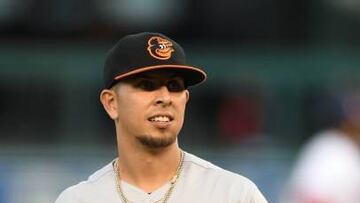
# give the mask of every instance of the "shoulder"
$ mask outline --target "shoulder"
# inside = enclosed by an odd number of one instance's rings
[[[332,153],[336,154],[339,152],[349,152],[349,149],[356,149],[356,147],[353,142],[347,135],[340,131],[336,130],[326,130],[318,133],[314,135],[314,137],[308,141],[304,148],[304,151],[308,151],[320,153],[324,151],[326,151],[326,153]]]
[[[250,180],[244,176],[230,171],[222,168],[208,161],[189,153],[186,153],[186,155],[185,162],[188,168],[191,169],[192,174],[193,173],[199,173],[202,175],[210,177],[215,177],[221,179],[231,179],[232,183],[233,181],[237,182],[241,182],[245,184],[254,185],[254,183]]]
[[[340,131],[332,130],[327,130],[317,134],[306,144],[301,152],[300,151],[299,157],[293,168],[288,187],[289,193],[299,193],[303,195],[310,195],[323,196],[334,199],[338,198],[349,197],[352,195],[351,188],[359,187],[360,183],[360,164],[359,153],[352,141]],[[340,184],[343,187],[339,187]]]
[[[209,192],[206,194],[213,194],[223,199],[232,199],[228,202],[250,202],[265,203],[266,201],[264,197],[255,184],[251,180],[244,176],[227,170],[215,165],[212,163],[196,156],[188,153],[186,153],[185,163],[184,174],[189,183],[193,188],[198,186],[200,191]]]
[[[311,170],[317,169],[318,170],[324,170],[321,172],[328,172],[333,171],[337,169],[343,170],[350,167],[353,163],[357,162],[357,157],[359,157],[359,152],[355,144],[345,135],[342,132],[334,130],[329,130],[318,133],[305,146],[299,156],[298,167],[306,167],[312,168]],[[328,170],[328,168],[332,168],[333,170]]]
[[[112,168],[112,162],[90,175],[88,179],[77,184],[69,187],[62,192],[57,199],[55,203],[72,203],[83,202],[84,199],[91,198],[94,196],[105,196],[107,195],[102,193],[113,190],[113,185],[112,183],[114,179],[114,174]]]

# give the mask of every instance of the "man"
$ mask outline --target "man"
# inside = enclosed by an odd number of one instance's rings
[[[104,68],[104,77],[105,87],[100,96],[100,100],[109,116],[115,123],[118,148],[118,158],[89,177],[89,179],[65,190],[57,199],[56,203],[165,203],[189,203],[193,202],[212,203],[267,203],[265,199],[254,183],[244,177],[222,169],[179,148],[177,137],[182,127],[186,104],[189,99],[189,93],[187,87],[202,83],[206,78],[206,73],[200,69],[186,64],[184,52],[180,45],[166,36],[158,33],[140,33],[122,38],[109,53]]]
[[[334,115],[330,126],[327,127],[314,135],[306,144],[302,149],[297,159],[283,195],[282,194],[280,202],[285,203],[360,203],[360,95],[358,89],[342,89],[340,94],[334,99],[327,98],[326,101],[321,103],[322,107],[327,112],[322,115],[328,119],[329,115]]]

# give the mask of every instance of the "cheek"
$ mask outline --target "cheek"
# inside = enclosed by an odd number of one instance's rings
[[[139,113],[143,112],[141,106],[136,103],[135,101],[131,100],[128,101],[122,102],[120,103],[118,113],[119,113],[119,117],[127,119],[133,119],[139,116]]]
[[[134,102],[130,97],[129,99],[125,98],[121,98],[118,102],[118,112],[119,118],[121,122],[125,122],[129,119],[135,116],[136,114],[136,109],[137,109],[134,104]]]
[[[186,104],[187,103],[183,103],[181,107],[182,109],[182,113],[185,114]]]
[[[187,103],[187,101],[186,97],[182,97],[184,98],[180,98],[178,104],[179,109],[179,113],[183,115],[184,116]]]

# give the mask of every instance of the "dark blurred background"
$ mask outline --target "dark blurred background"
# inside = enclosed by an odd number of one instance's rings
[[[332,96],[359,78],[360,8],[360,0],[298,0],[294,1],[276,0],[204,1],[174,0],[0,0],[0,203],[19,203],[26,199],[29,203],[53,202],[62,189],[85,178],[92,172],[115,157],[115,137],[113,123],[106,115],[98,99],[102,86],[102,67],[107,52],[118,39],[127,34],[145,31],[162,32],[179,42],[186,51],[189,63],[202,67],[208,72],[208,82],[198,87],[190,89],[191,97],[187,112],[185,124],[179,140],[184,149],[207,159],[227,169],[243,174],[255,181],[271,203],[276,201],[298,149],[313,133],[336,122],[337,105]],[[39,183],[34,187],[34,181]]]

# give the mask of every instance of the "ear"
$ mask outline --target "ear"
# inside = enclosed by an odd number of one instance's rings
[[[100,95],[100,100],[105,110],[111,119],[115,120],[118,116],[118,107],[116,95],[115,91],[107,89],[103,89]]]
[[[188,102],[190,95],[190,94],[188,90],[185,90],[186,98],[186,102]]]

